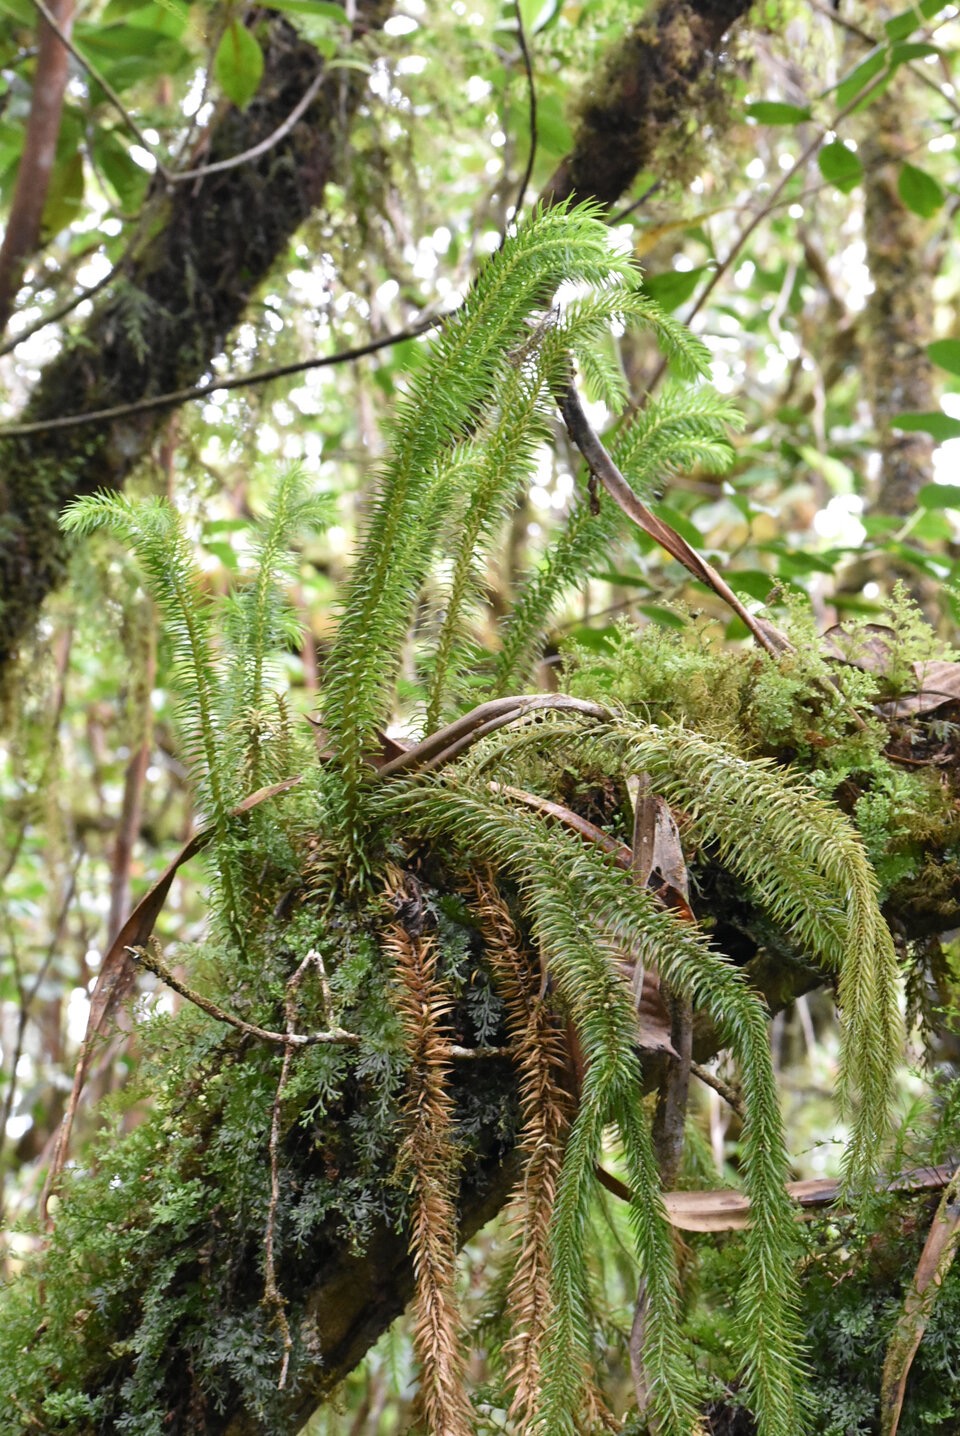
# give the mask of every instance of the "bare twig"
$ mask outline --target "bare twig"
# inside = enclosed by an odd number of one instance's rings
[[[744,1112],[741,1094],[736,1088],[722,1079],[700,1063],[691,1061],[690,1070],[703,1084],[715,1091],[739,1118],[743,1119]]]
[[[155,950],[151,951],[147,945],[127,948],[134,960],[158,977],[163,983],[186,1000],[218,1021],[231,1026],[247,1035],[269,1043],[297,1048],[319,1045],[359,1045],[361,1037],[338,1026],[315,1033],[278,1032],[250,1023],[227,1011],[191,988],[172,973]]]
[[[27,436],[113,420],[135,414],[178,406],[183,403],[205,397],[215,392],[252,386],[316,369],[348,363],[423,334],[444,323],[445,315],[423,319],[405,329],[346,351],[258,371],[249,374],[224,376],[202,385],[170,392],[86,413],[63,416],[41,421],[16,424],[0,428],[0,439]]]
[[[316,965],[321,975],[325,1019],[330,1021],[329,990],[322,958],[318,950],[310,949],[287,983],[285,998],[286,1040],[281,1072],[273,1100],[269,1146],[271,1177],[271,1192],[264,1241],[265,1272],[264,1303],[273,1310],[275,1320],[280,1330],[284,1351],[278,1383],[278,1390],[285,1387],[293,1343],[286,1311],[286,1304],[276,1278],[275,1251],[276,1218],[280,1196],[279,1151],[282,1099],[287,1083],[295,1049],[296,996],[309,966]]]
[[[165,176],[171,184],[204,178],[208,175],[229,170],[251,161],[272,149],[284,138],[302,117],[316,96],[326,76],[326,72],[322,69],[315,77],[301,99],[283,122],[269,135],[252,147],[231,157],[189,170],[174,171]]]
[[[215,1019],[233,1027],[244,1034],[272,1044],[301,1048],[320,1045],[334,1045],[357,1046],[362,1042],[361,1036],[334,1024],[329,1029],[312,1033],[278,1032],[252,1024],[225,1010],[184,983],[171,972],[156,952],[144,946],[126,948],[134,960],[151,972],[173,991]],[[472,1060],[511,1057],[510,1047],[466,1047],[452,1043],[448,1050],[448,1057],[458,1060]]]
[[[82,303],[96,295],[117,276],[118,269],[114,266],[97,283],[79,291],[57,307],[43,314],[26,328],[0,346],[0,358],[12,352],[27,340],[44,328],[66,317]]]
[[[529,150],[525,170],[518,190],[513,219],[515,223],[522,209],[527,189],[529,185],[535,162],[538,143],[537,116],[537,96],[531,56],[526,36],[520,0],[515,0],[515,11],[518,30],[518,39],[524,66],[528,90],[530,135]]]
[[[809,162],[820,148],[827,128],[833,130],[884,82],[886,75],[886,70],[867,84],[832,118],[827,127],[818,128],[816,135],[804,148],[799,156],[774,187],[765,203],[741,230],[724,258],[717,266],[686,317],[686,322],[690,324],[703,307],[753,234],[779,204],[785,191],[795,177]],[[648,395],[653,393],[666,371],[670,359],[664,357],[654,374],[647,389]]]

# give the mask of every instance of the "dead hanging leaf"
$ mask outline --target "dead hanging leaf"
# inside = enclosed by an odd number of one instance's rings
[[[911,1285],[905,1298],[903,1311],[888,1345],[882,1378],[880,1436],[896,1436],[901,1415],[908,1375],[936,1301],[941,1286],[954,1260],[960,1228],[960,1166],[953,1173],[936,1211]]]
[[[843,624],[836,624],[824,632],[821,641],[824,654],[828,657],[880,676],[891,673],[896,664],[897,633],[890,625],[871,624],[852,630],[846,629]],[[878,705],[878,713],[887,718],[919,716],[931,713],[948,704],[960,702],[960,663],[947,660],[931,659],[913,663],[913,691]]]
[[[151,935],[179,868],[207,846],[214,835],[211,828],[197,832],[180,851],[123,924],[104,957],[91,999],[86,1030],[75,1070],[72,1088],[55,1143],[39,1206],[41,1219],[47,1221],[49,1198],[66,1162],[74,1119],[96,1041],[103,1036],[114,1013],[133,988],[137,967],[129,950],[144,947]],[[258,790],[244,799],[231,813],[235,817],[251,811],[265,801],[300,784],[301,778],[296,776]]]
[[[846,628],[843,623],[838,623],[825,630],[821,637],[821,645],[824,656],[854,666],[871,673],[887,673],[893,664],[896,636],[894,629],[888,625],[869,624],[853,629]]]
[[[708,1191],[673,1191],[664,1194],[664,1202],[669,1222],[677,1229],[698,1232],[716,1232],[745,1229],[750,1223],[750,1200],[741,1192],[730,1189],[717,1189]],[[797,1219],[812,1220],[822,1211],[836,1205],[840,1195],[840,1183],[833,1179],[811,1179],[786,1184],[785,1191],[798,1206]],[[925,1167],[902,1172],[895,1177],[877,1182],[878,1190],[910,1194],[925,1190],[936,1190],[949,1186],[944,1196],[944,1202],[957,1181],[953,1164],[936,1167]],[[597,1176],[603,1186],[626,1202],[632,1201],[632,1193],[625,1183],[598,1167]]]
[[[948,704],[960,702],[960,663],[943,660],[931,660],[913,665],[917,687],[917,692],[904,695],[880,705],[879,710],[883,716],[891,718],[927,715]]]

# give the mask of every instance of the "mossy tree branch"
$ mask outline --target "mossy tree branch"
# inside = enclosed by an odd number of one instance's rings
[[[33,422],[134,401],[196,383],[297,229],[322,200],[325,185],[338,174],[344,95],[348,120],[364,91],[363,77],[336,70],[324,83],[308,111],[274,147],[245,164],[168,191],[158,181],[109,292],[84,328],[65,342],[57,358],[46,367],[21,417]],[[44,433],[0,442],[0,670],[6,666],[29,631],[44,598],[65,576],[67,548],[57,526],[65,502],[101,487],[119,488],[146,453],[165,415],[153,411],[74,431]],[[230,107],[208,134],[207,159],[211,164],[255,147],[281,127],[315,78],[322,63],[316,51],[280,18],[271,20],[263,36],[266,65],[259,93],[243,112]],[[357,24],[377,26],[390,10],[384,0],[358,0]]]

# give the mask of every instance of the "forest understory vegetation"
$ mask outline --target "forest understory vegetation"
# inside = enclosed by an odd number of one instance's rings
[[[485,557],[495,551],[542,442],[583,391],[621,413],[629,395],[609,339],[612,326],[647,326],[670,358],[673,383],[616,429],[606,458],[641,502],[664,474],[692,464],[722,472],[737,411],[707,384],[704,346],[649,298],[592,206],[538,210],[482,268],[469,297],[409,375],[325,670],[317,725],[302,722],[276,690],[276,659],[298,630],[282,592],[299,537],[331,520],[293,468],[277,484],[248,568],[224,601],[208,595],[181,514],[168,501],[98,493],[67,509],[64,530],[129,550],[161,617],[180,696],[179,735],[205,825],[181,858],[202,852],[210,884],[208,933],[167,953],[151,933],[170,881],[142,901],[103,961],[83,1064],[110,1039],[119,997],[143,971],[180,997],[175,1016],[145,1002],[136,1027],[137,1076],[105,1105],[101,1135],[71,1162],[66,1136],[50,1177],[51,1235],[2,1298],[0,1369],[13,1375],[2,1433],[296,1432],[404,1303],[403,1279],[377,1304],[355,1276],[371,1251],[386,1269],[410,1256],[420,1420],[428,1432],[625,1430],[638,1433],[843,1431],[877,1406],[876,1373],[930,1221],[930,1192],[896,1190],[888,1179],[955,1155],[960,1094],[949,1082],[926,1112],[904,1111],[904,978],[910,1018],[949,1028],[935,974],[956,973],[956,951],[940,943],[960,893],[956,726],[927,688],[955,662],[902,587],[881,620],[847,619],[825,638],[799,599],[777,623],[747,613],[764,645],[720,650],[711,623],[677,605],[667,625],[624,623],[600,644],[566,644],[552,693],[531,691],[551,613],[632,519],[592,461],[567,522],[515,596],[494,654],[475,641]],[[837,1130],[844,1142],[837,1213],[806,1229],[786,1186],[792,1174],[769,1039],[771,1010],[818,985],[829,988],[838,1010]],[[750,1205],[747,1229],[679,1235],[668,1198],[674,1189],[724,1186],[688,1109],[690,1083],[714,1076],[732,1102],[738,1125],[735,1178]],[[900,1430],[942,1430],[958,1400],[952,1338],[960,1310],[954,1282],[930,1310]],[[636,1279],[628,1369],[612,1381],[607,1320],[596,1299],[597,1232],[614,1229]],[[479,1315],[466,1313],[456,1249],[513,1192]],[[485,1381],[473,1386],[464,1352],[469,1333],[487,1352]],[[760,992],[757,973],[774,955],[782,990]],[[391,727],[399,690],[410,719],[404,737]],[[911,944],[894,941],[903,912],[914,914]],[[724,1049],[728,1079],[702,1065]]]

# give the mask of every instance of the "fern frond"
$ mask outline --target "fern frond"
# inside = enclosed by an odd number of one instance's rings
[[[904,1041],[898,997],[898,967],[892,939],[878,906],[876,879],[856,831],[841,812],[821,799],[802,778],[785,772],[768,760],[746,760],[690,731],[652,728],[624,719],[606,735],[625,771],[648,771],[661,794],[695,818],[707,840],[715,844],[723,862],[746,879],[758,901],[780,925],[838,973],[842,1041],[840,1095],[844,1110],[853,1114],[852,1138],[844,1158],[846,1182],[866,1190],[875,1174],[890,1130],[895,1066]]]
[[[179,709],[185,752],[209,815],[216,822],[225,821],[228,807],[219,760],[219,684],[213,652],[213,610],[179,513],[166,501],[156,498],[139,501],[117,492],[101,491],[71,503],[60,518],[63,531],[86,536],[100,529],[109,529],[134,552],[149,590],[162,615],[173,650],[175,684],[182,701]]]
[[[471,1407],[465,1391],[459,1320],[454,1289],[456,1242],[456,1212],[453,1179],[457,1164],[452,1131],[453,1105],[446,1084],[449,1069],[448,1040],[444,1032],[451,999],[436,977],[437,949],[432,936],[413,936],[400,922],[391,925],[384,937],[384,947],[394,963],[399,985],[396,999],[404,1029],[410,1066],[405,1107],[409,1130],[398,1153],[397,1174],[408,1176],[412,1201],[410,1249],[416,1281],[416,1306],[413,1327],[414,1350],[422,1373],[420,1396],[428,1430],[451,1436],[472,1436]],[[401,892],[398,874],[391,884],[395,896]]]
[[[582,1237],[603,1126],[637,1100],[640,1077],[631,996],[605,943],[617,952],[630,951],[643,966],[655,965],[671,988],[714,1019],[732,1048],[742,1071],[749,1138],[744,1138],[744,1180],[755,1218],[747,1236],[751,1281],[744,1289],[745,1352],[750,1395],[765,1432],[788,1436],[802,1428],[795,1395],[797,1334],[793,1316],[793,1223],[784,1187],[787,1171],[783,1130],[762,1008],[741,977],[690,923],[683,923],[595,853],[558,828],[549,829],[500,800],[461,789],[450,775],[384,798],[394,821],[449,838],[468,852],[479,853],[515,875],[558,988],[574,1017],[588,1068],[583,1095],[568,1145],[554,1219],[554,1324],[551,1335],[544,1401],[551,1431],[570,1429],[568,1413],[582,1382],[587,1337]],[[630,1159],[643,1188],[636,1215],[641,1273],[648,1281],[654,1348],[647,1353],[655,1409],[664,1411],[665,1429],[681,1431],[693,1411],[692,1389],[681,1358],[674,1311],[672,1248],[661,1207],[649,1201],[651,1151],[646,1155],[644,1130],[627,1121]]]
[[[592,285],[636,288],[638,278],[628,262],[610,251],[607,233],[594,207],[558,208],[540,212],[514,235],[481,271],[465,306],[452,318],[411,382],[410,392],[399,407],[392,446],[379,497],[369,521],[328,668],[325,714],[343,774],[342,826],[346,840],[358,851],[365,756],[386,714],[400,649],[433,540],[458,497],[457,484],[437,482],[450,447],[477,424],[511,366],[511,352],[531,343],[526,321],[565,280],[579,280]]]
[[[289,606],[281,586],[295,577],[296,561],[292,545],[295,536],[316,531],[328,523],[333,511],[329,496],[310,494],[304,471],[295,465],[282,474],[273,490],[266,513],[256,526],[252,562],[253,579],[228,597],[224,630],[226,682],[225,715],[233,740],[230,765],[244,791],[256,789],[275,775],[269,771],[265,742],[276,733],[275,711],[268,715],[268,686],[276,676],[271,669],[271,658],[299,638],[301,623]]]

